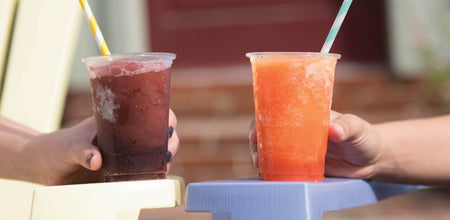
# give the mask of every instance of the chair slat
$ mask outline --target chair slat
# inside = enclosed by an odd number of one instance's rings
[[[7,52],[10,41],[10,36],[13,19],[17,0],[0,0],[0,86],[2,81],[4,71],[4,67],[6,60],[7,56]],[[0,88],[1,90],[1,85]]]
[[[77,42],[81,15],[79,6],[77,1],[32,0],[21,0],[18,8],[7,66],[0,113],[3,116],[43,132],[50,132],[59,128],[67,91],[70,69],[73,58],[75,46]]]

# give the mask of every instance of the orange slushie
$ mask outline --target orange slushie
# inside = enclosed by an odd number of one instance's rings
[[[264,53],[247,53],[252,65],[254,98],[259,158],[260,178],[264,180],[285,181],[320,181],[324,179],[324,167],[327,144],[330,111],[333,89],[335,66],[341,55],[333,54],[307,53],[280,53],[266,52]]]

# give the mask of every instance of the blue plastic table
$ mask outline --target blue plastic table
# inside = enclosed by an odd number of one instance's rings
[[[407,192],[418,188],[418,186],[381,183],[361,180],[357,179],[327,178],[322,182],[315,183],[309,182],[286,182],[264,181],[259,180],[257,176],[238,179],[192,183],[188,184],[185,210],[189,212],[211,212],[214,220],[285,219],[283,220],[294,219],[317,220],[321,218],[323,212],[331,211],[366,205],[388,197]]]

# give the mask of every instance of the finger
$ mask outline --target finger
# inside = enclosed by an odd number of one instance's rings
[[[367,129],[367,123],[360,118],[352,114],[344,114],[339,116],[330,124],[331,130],[331,136],[335,135],[335,137],[330,137],[330,139],[337,141],[342,141],[351,142],[364,137]]]
[[[79,164],[87,169],[92,170],[99,170],[102,163],[102,159],[101,154],[98,148],[92,144],[92,140],[96,137],[96,126],[94,117],[89,117],[75,126],[71,128],[67,131],[69,136],[71,139],[71,150],[72,154],[76,157],[72,159],[74,163]]]
[[[329,154],[326,155],[325,174],[326,176],[335,177],[350,177],[350,173],[354,172],[353,170],[353,166],[352,166],[348,164],[344,161],[340,159]]]
[[[168,150],[167,167],[167,172],[170,172],[172,162],[173,158],[177,152],[179,147],[179,138],[175,130],[174,131],[172,137],[168,139]]]
[[[167,173],[169,173],[171,168],[171,163],[168,163],[167,166]]]
[[[168,138],[171,138],[173,136],[174,128],[173,126],[169,126],[168,129]]]
[[[370,167],[358,166],[355,165],[341,159],[331,154],[327,153],[326,157],[325,172],[325,176],[336,177],[357,178],[361,178],[366,179],[371,177],[370,174]]]
[[[179,138],[176,131],[177,121],[177,119],[175,114],[170,108],[169,110],[169,130],[168,149],[168,156],[167,161],[168,159],[167,168],[167,172],[169,172],[171,168],[171,164],[173,156],[177,153],[179,146]]]
[[[168,143],[168,152],[169,150],[172,154],[172,157],[176,154],[179,148],[179,138],[175,129],[171,138],[169,138]]]
[[[345,115],[340,115],[335,118],[329,125],[328,139],[328,143],[327,152],[339,156],[344,156],[347,152],[347,148],[342,146],[352,146],[347,143],[348,135],[349,134],[348,130],[354,130],[354,127],[358,127],[359,122],[356,122],[357,118],[351,115],[347,115],[343,114]],[[344,128],[345,125],[346,131]]]
[[[171,126],[175,129],[176,129],[177,123],[177,119],[175,114],[170,108],[169,111],[169,126]]]
[[[252,157],[254,166],[258,168],[259,168],[259,155],[257,151],[253,151],[255,152],[252,152]]]
[[[76,134],[78,134],[87,139],[80,139],[83,140],[89,140],[89,141],[93,140],[96,135],[96,126],[95,119],[93,116],[84,120],[72,128],[73,129],[77,130]]]
[[[254,122],[252,122],[250,126],[249,137],[250,143],[252,144],[256,144],[257,142],[257,138],[256,127]]]
[[[72,135],[74,136],[66,136],[68,143],[62,146],[68,146],[67,150],[63,153],[65,156],[67,163],[75,165],[75,164],[80,165],[90,170],[96,170],[100,169],[102,162],[102,158],[99,149],[87,140],[80,139],[80,136]],[[73,134],[72,132],[67,135]]]
[[[94,171],[99,170],[101,167],[102,163],[102,159],[100,151],[96,148],[90,148],[88,149],[84,149],[81,154],[78,158],[80,164],[87,169]]]
[[[330,122],[329,126],[328,139],[334,142],[335,143],[339,143],[345,140],[345,132],[343,127],[338,123],[334,122]]]
[[[331,110],[330,115],[330,120],[332,121],[336,119],[338,117],[342,115],[341,113]]]
[[[252,157],[253,163],[255,167],[259,167],[259,155],[257,149],[257,138],[255,122],[253,120],[250,124],[249,139],[249,144],[250,152]]]
[[[369,123],[354,115],[349,114],[345,114],[338,117],[330,124],[329,133],[328,152],[336,155],[355,165],[366,165],[372,160],[376,159],[376,150],[374,151],[372,147],[377,139],[375,132],[371,128]]]

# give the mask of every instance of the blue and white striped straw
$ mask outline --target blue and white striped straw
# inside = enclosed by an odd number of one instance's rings
[[[335,19],[331,29],[320,52],[323,53],[329,53],[330,50],[338,32],[340,28],[347,13],[352,2],[352,0],[344,0],[338,13]]]

